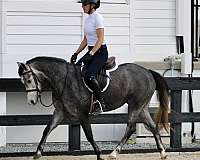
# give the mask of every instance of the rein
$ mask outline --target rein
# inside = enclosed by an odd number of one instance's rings
[[[42,102],[42,97],[40,93],[39,96],[38,96],[40,101],[39,101],[41,105],[47,108],[52,106],[54,103],[52,99],[52,103],[49,105],[47,105]],[[41,93],[42,93],[42,92],[41,91]]]
[[[64,80],[64,86],[60,95],[58,93],[51,83],[49,83],[52,89],[52,91],[53,89],[56,94],[58,98],[56,98],[56,101],[61,100],[62,102],[61,98],[64,92],[65,86],[66,88],[67,79],[68,71],[67,62],[64,64],[66,64],[66,68],[67,72]],[[41,100],[41,95],[40,97],[40,103],[45,107],[49,107],[54,104],[53,100],[52,99],[52,104],[48,106],[44,105]],[[64,104],[62,101],[63,105],[64,105]]]

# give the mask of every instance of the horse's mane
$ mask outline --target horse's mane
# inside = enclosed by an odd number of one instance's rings
[[[36,62],[47,62],[51,61],[52,62],[63,63],[67,63],[67,61],[63,59],[54,57],[48,57],[42,56],[40,57],[36,57],[31,59],[26,62],[26,64],[30,64]]]

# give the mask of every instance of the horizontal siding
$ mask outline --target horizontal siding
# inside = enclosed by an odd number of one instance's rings
[[[135,8],[134,31],[135,53],[136,60],[139,61],[163,61],[164,58],[168,56],[176,53],[176,41],[175,36],[176,32],[176,1],[174,0],[135,0]]]
[[[4,8],[6,15],[6,51],[3,55],[4,62],[3,63],[3,73],[4,77],[16,77],[17,75],[16,71],[12,70],[7,71],[8,66],[11,68],[16,67],[15,61],[25,61],[26,60],[39,55],[54,56],[67,59],[70,59],[71,54],[76,50],[83,36],[83,21],[85,17],[82,12],[81,4],[76,3],[76,0],[58,0],[60,1],[52,0],[6,0],[4,3]],[[129,5],[125,5],[125,0],[119,0],[116,5],[111,3],[117,3],[112,1],[105,1],[99,11],[104,16],[105,26],[105,38],[108,45],[110,55],[115,55],[119,62],[122,62],[123,56],[117,55],[126,50],[127,58],[129,53],[130,33],[129,28],[130,24]]]
[[[20,35],[11,34],[7,36],[7,39],[8,45],[21,45],[25,44],[25,45],[29,44],[38,45],[36,44],[45,45],[70,45],[68,44],[75,45],[79,45],[79,42],[81,39],[79,35],[67,36],[69,35],[47,35],[43,36],[39,35],[35,35],[23,34],[25,35],[20,34]],[[112,35],[114,36],[107,36],[106,41],[108,45],[112,45],[129,44],[129,38],[128,34],[127,36],[121,35],[123,36]]]
[[[143,36],[137,36],[135,37],[136,45],[176,45],[176,38],[173,36],[159,36],[161,37],[157,36],[145,36],[145,40]]]
[[[16,0],[6,0],[4,4],[5,7],[4,7],[6,11],[11,12],[9,11],[28,12],[64,12],[68,12],[69,8],[70,10],[70,12],[76,13],[80,12],[80,9],[81,5],[74,2],[75,1],[69,0],[61,0],[57,1],[53,0]]]
[[[43,35],[48,34],[46,35],[52,34],[50,35],[59,34],[66,34],[70,36],[71,35],[80,35],[81,31],[81,26],[8,26],[7,29],[7,33],[10,34],[34,34],[32,35],[38,34],[42,35],[43,33]]]
[[[176,8],[175,4],[175,0],[136,0],[135,2],[136,10],[145,10],[143,9],[148,10],[166,10],[171,9],[175,10]]]
[[[135,48],[136,52],[134,56],[138,57],[137,58],[137,61],[163,61],[164,57],[169,57],[167,56],[172,55],[176,53],[176,47],[173,45],[137,45],[136,50]]]
[[[176,26],[176,21],[173,17],[173,19],[156,19],[150,18],[152,19],[135,19],[134,22],[136,27],[139,28],[175,28]]]
[[[152,10],[136,10],[135,13],[135,18],[140,19],[138,18],[147,19],[149,18],[150,19],[154,18],[152,19],[170,19],[175,18],[175,10],[154,10],[150,9]]]
[[[36,25],[40,26],[45,25],[45,26],[52,25],[64,25],[69,26],[67,25],[74,26],[80,26],[81,24],[81,14],[76,14],[76,17],[75,15],[71,16],[71,14],[65,13],[65,15],[60,15],[59,13],[55,14],[58,16],[54,16],[48,15],[50,16],[42,15],[21,15],[19,14],[18,16],[18,12],[15,12],[15,15],[8,15],[7,18],[7,24],[8,26],[13,25],[17,26],[18,25],[22,26],[25,25],[36,26]],[[69,23],[70,21],[70,25]]]
[[[136,28],[135,31],[135,36],[175,36],[175,28]]]
[[[6,11],[14,11],[33,12],[57,12],[66,12],[79,13],[81,9],[81,4],[77,3],[76,4],[76,0],[6,0],[4,5],[6,9]],[[129,12],[129,6],[124,4],[120,4],[121,2],[117,2],[118,4],[111,4],[113,2],[110,2],[110,4],[100,4],[102,9],[99,10],[103,13],[110,13],[108,14],[114,13],[112,14],[119,13],[119,10],[121,14],[128,14]]]
[[[19,34],[21,35],[15,34],[9,34],[7,37],[7,41],[8,45],[12,45],[17,44],[21,45],[24,44],[51,44],[49,45],[58,44],[56,45],[63,44],[78,44],[77,42],[81,40],[80,35],[74,35],[71,37],[67,35],[47,35],[43,36],[39,35]]]
[[[162,56],[163,55],[165,51],[167,51],[167,55],[169,55],[171,53],[175,53],[176,51],[176,46],[175,48],[173,44],[170,45],[170,44],[165,45],[167,44],[159,44],[161,45],[155,44],[157,45],[151,44],[147,44],[143,45],[143,44],[141,45],[137,45],[136,49],[136,53],[143,53],[149,56],[149,57],[153,55],[151,54],[160,55]],[[160,51],[164,50],[163,51],[163,52]],[[155,46],[157,47],[154,47]],[[161,53],[163,54],[160,54]]]

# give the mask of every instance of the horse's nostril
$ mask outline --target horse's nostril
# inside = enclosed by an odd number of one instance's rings
[[[35,104],[33,100],[29,101],[32,103],[30,104]]]

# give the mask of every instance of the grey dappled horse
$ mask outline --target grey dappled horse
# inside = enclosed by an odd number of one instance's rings
[[[69,118],[73,117],[78,119],[84,131],[88,141],[91,143],[97,156],[97,160],[102,160],[101,155],[101,151],[94,140],[91,128],[91,124],[89,124],[90,98],[91,94],[85,86],[82,79],[81,74],[80,66],[69,63],[62,59],[50,57],[37,57],[28,61],[24,64],[18,62],[19,67],[18,72],[22,82],[26,88],[28,103],[35,105],[38,101],[38,99],[45,85],[46,86],[51,87],[52,93],[52,99],[55,109],[52,119],[45,129],[41,140],[38,146],[34,158],[38,158],[42,156],[42,152],[47,138],[51,131],[59,125],[64,118]],[[168,114],[169,94],[167,85],[162,76],[155,72],[131,63],[127,63],[125,64],[119,65],[118,69],[110,73],[111,81],[107,89],[103,94],[106,104],[109,104],[107,110],[110,111],[120,107],[127,102],[128,106],[128,119],[126,131],[120,142],[109,156],[108,159],[116,159],[123,146],[135,130],[135,121],[139,118],[144,122],[153,134],[162,159],[167,157],[159,132],[159,126],[168,127]],[[157,113],[155,123],[152,119],[148,111],[148,105],[155,90],[157,90],[160,103],[159,111]]]

